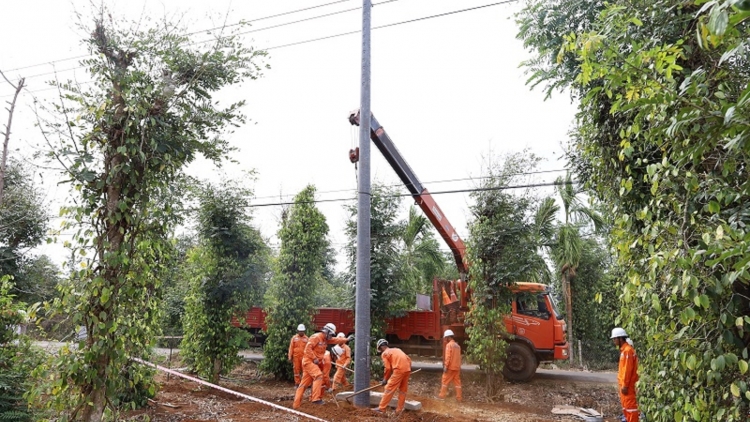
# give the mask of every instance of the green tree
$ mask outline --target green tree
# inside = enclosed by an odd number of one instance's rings
[[[287,360],[289,341],[296,332],[297,324],[304,324],[307,328],[312,328],[312,316],[314,311],[316,292],[323,283],[322,277],[326,269],[326,264],[329,258],[328,251],[330,244],[327,238],[328,228],[325,217],[315,205],[315,186],[309,185],[295,196],[294,204],[282,214],[281,228],[278,233],[281,245],[270,287],[267,296],[267,337],[264,347],[264,359],[261,366],[264,370],[274,374],[278,379],[293,380],[293,368]]]
[[[82,23],[80,31],[91,36],[84,41],[91,56],[81,62],[91,76],[91,84],[57,83],[60,100],[39,112],[43,135],[50,147],[50,154],[62,166],[78,198],[60,212],[69,219],[66,227],[79,229],[68,246],[85,255],[84,268],[74,273],[58,304],[58,309],[86,328],[87,337],[76,350],[60,354],[55,377],[45,394],[50,394],[50,404],[59,410],[72,405],[69,418],[100,422],[106,410],[118,407],[117,393],[139,382],[141,374],[134,379],[128,368],[129,358],[142,356],[156,333],[161,283],[172,248],[167,236],[177,220],[174,206],[182,200],[170,190],[187,165],[201,155],[217,163],[232,150],[224,138],[229,127],[245,122],[238,103],[223,106],[212,98],[214,92],[258,75],[258,52],[245,47],[232,34],[223,34],[211,44],[190,44],[184,29],[163,21],[151,27],[138,21],[129,26],[102,10],[91,27]]]
[[[384,337],[385,333],[385,321],[388,317],[402,315],[409,307],[407,302],[400,300],[407,294],[403,282],[403,269],[399,247],[403,231],[403,224],[398,219],[400,200],[396,189],[380,185],[374,185],[371,192],[370,250],[371,326],[373,336]],[[357,205],[347,205],[346,208],[350,214],[345,231],[348,238],[346,249],[348,260],[348,276],[351,284],[355,284],[356,274],[357,220]]]
[[[220,375],[228,374],[242,359],[238,354],[239,350],[246,342],[248,334],[243,330],[232,325],[232,316],[242,319],[252,303],[259,303],[265,290],[269,251],[259,232],[249,225],[250,217],[245,213],[253,192],[225,181],[221,187],[207,184],[200,190],[197,231],[200,245],[189,254],[188,261],[193,268],[190,280],[183,321],[184,336],[181,347],[181,355],[199,374],[208,378],[213,382],[218,382]]]
[[[573,302],[573,293],[572,282],[576,277],[584,246],[584,241],[581,234],[581,230],[590,224],[594,225],[594,230],[599,231],[603,225],[603,219],[596,211],[582,203],[579,197],[579,190],[574,184],[571,176],[568,172],[565,177],[560,177],[556,180],[558,193],[562,204],[563,215],[564,221],[556,227],[554,235],[554,245],[551,249],[553,257],[561,277],[561,284],[566,302],[566,308],[568,328],[568,334],[571,339],[578,339],[580,333],[574,331]],[[574,355],[570,353],[571,363]]]
[[[482,367],[486,375],[486,390],[489,397],[493,397],[497,391],[497,378],[502,370],[508,338],[503,317],[510,312],[511,294],[510,287],[519,281],[534,279],[541,273],[543,262],[538,254],[540,246],[537,225],[538,221],[534,218],[537,201],[528,191],[515,195],[504,189],[518,181],[518,174],[532,169],[538,161],[536,157],[526,152],[510,155],[500,162],[488,168],[478,191],[472,193],[475,203],[471,208],[472,218],[469,224],[469,239],[467,243],[467,254],[471,264],[469,286],[472,290],[473,304],[467,316],[467,332],[469,336],[467,355]]]
[[[617,284],[621,273],[613,264],[611,254],[597,239],[590,237],[584,237],[582,241],[581,253],[575,281],[576,285],[575,294],[572,298],[573,309],[578,310],[573,316],[577,332],[576,338],[582,340],[582,356],[585,365],[591,368],[604,368],[611,369],[616,366],[619,356],[619,351],[613,347],[610,337],[612,323],[619,312],[620,305],[617,296]]]
[[[432,294],[432,279],[443,274],[447,265],[445,257],[440,251],[438,242],[434,235],[432,226],[428,219],[412,205],[409,209],[409,214],[401,236],[401,256],[404,289],[407,293],[403,299],[409,307],[413,302],[417,294]]]
[[[0,206],[0,275],[12,275],[16,280],[14,284],[16,289],[24,287],[23,284],[16,284],[22,281],[21,269],[24,265],[25,252],[41,243],[48,226],[47,209],[43,201],[43,194],[34,183],[32,173],[16,161],[11,160],[8,164],[5,174],[3,200]],[[13,293],[17,295],[23,293],[17,290]]]
[[[568,157],[578,176],[603,205],[612,210],[613,226],[610,237],[619,267],[625,269],[620,289],[622,305],[619,319],[639,345],[641,380],[648,388],[639,389],[639,401],[650,421],[746,420],[750,405],[748,362],[750,358],[750,261],[747,257],[750,190],[748,168],[750,152],[750,51],[747,47],[750,15],[737,1],[682,2],[662,0],[601,3],[599,14],[577,14],[577,25],[557,24],[549,32],[561,35],[554,40],[538,34],[538,16],[570,1],[533,1],[519,16],[522,37],[544,65],[533,70],[552,85],[570,88],[581,101]],[[592,4],[580,2],[582,9]]]
[[[19,270],[18,280],[15,284],[14,291],[18,300],[28,303],[33,303],[53,300],[57,295],[56,288],[60,280],[60,268],[48,256],[43,255],[32,257],[27,257],[22,261]]]
[[[24,422],[35,420],[33,412],[24,396],[35,381],[31,375],[33,368],[41,363],[40,352],[33,349],[27,336],[17,334],[16,329],[29,321],[35,315],[36,307],[27,308],[25,304],[17,300],[12,293],[13,284],[9,275],[0,277],[0,420]]]

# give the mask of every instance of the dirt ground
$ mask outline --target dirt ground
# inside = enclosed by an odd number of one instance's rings
[[[581,421],[577,417],[552,415],[552,406],[566,404],[598,410],[605,415],[605,421],[618,421],[619,401],[615,386],[606,384],[586,383],[572,383],[562,384],[558,381],[537,380],[524,384],[504,384],[499,395],[492,401],[486,399],[481,374],[463,374],[464,402],[459,404],[452,397],[444,401],[435,400],[440,384],[440,373],[423,371],[413,375],[409,384],[408,400],[421,401],[422,411],[407,411],[396,418],[391,411],[386,416],[374,414],[368,409],[357,408],[344,401],[338,401],[338,408],[330,394],[324,394],[325,405],[310,404],[307,394],[299,411],[330,421],[389,421],[408,422],[427,421],[431,422],[454,421],[504,421],[527,422],[556,421]],[[132,421],[148,419],[155,422],[185,421],[189,422],[208,421],[235,422],[258,421],[303,421],[308,419],[185,380],[159,373],[160,390],[148,408],[129,413],[122,419]],[[248,362],[238,368],[220,383],[223,387],[286,407],[291,408],[294,392],[292,383],[276,381],[259,373],[254,362]]]

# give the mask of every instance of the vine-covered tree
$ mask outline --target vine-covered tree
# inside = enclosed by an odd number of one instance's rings
[[[620,267],[626,269],[621,286],[622,306],[619,319],[610,324],[623,324],[638,345],[642,387],[638,391],[640,406],[651,421],[717,420],[746,421],[750,406],[750,262],[748,258],[750,205],[750,85],[750,13],[747,1],[727,0],[684,2],[669,0],[637,0],[626,3],[532,0],[519,16],[520,36],[537,55],[528,65],[533,79],[550,87],[570,88],[580,103],[569,156],[579,178],[613,214],[611,240]]]
[[[371,335],[377,337],[385,337],[385,320],[389,317],[403,314],[409,307],[401,300],[407,292],[403,283],[403,269],[399,247],[403,231],[403,224],[397,219],[401,200],[396,189],[380,185],[374,185],[371,192],[371,228],[370,232],[371,246],[370,256],[371,318]],[[350,205],[346,207],[351,217],[347,223],[345,231],[348,238],[346,249],[348,260],[348,277],[351,283],[355,284],[356,275],[357,217],[357,205]]]
[[[316,292],[323,284],[322,278],[329,259],[328,249],[330,244],[327,238],[328,228],[325,217],[315,205],[315,186],[309,185],[295,196],[294,203],[289,209],[284,211],[278,236],[281,244],[266,302],[268,311],[266,319],[267,327],[267,337],[264,347],[264,359],[261,366],[265,371],[272,373],[279,379],[289,380],[293,379],[293,368],[287,357],[289,342],[296,330],[298,324],[304,324],[308,329],[308,333],[312,328],[312,317],[315,305]]]
[[[67,227],[78,229],[69,245],[84,257],[58,303],[58,309],[86,329],[87,336],[76,349],[60,354],[55,377],[45,394],[54,399],[47,401],[60,411],[69,407],[68,418],[100,422],[106,410],[119,407],[117,393],[142,379],[125,370],[130,358],[142,356],[154,337],[159,313],[160,280],[172,249],[167,236],[176,221],[175,205],[182,199],[171,192],[171,187],[186,165],[201,155],[218,163],[232,150],[225,139],[227,129],[244,122],[240,103],[223,105],[211,96],[218,90],[258,75],[257,59],[260,52],[244,47],[237,38],[226,32],[209,44],[190,44],[184,29],[163,21],[149,27],[146,21],[127,24],[102,10],[91,26],[81,23],[81,30],[91,36],[84,41],[91,56],[81,62],[90,75],[91,84],[57,83],[60,99],[38,113],[43,135],[50,147],[50,155],[58,161],[78,198],[60,212],[68,219]]]
[[[221,187],[206,183],[200,191],[197,228],[199,245],[188,253],[189,283],[183,319],[184,337],[181,346],[181,354],[193,369],[213,382],[218,382],[220,375],[228,374],[242,359],[238,352],[246,342],[249,333],[232,325],[232,317],[242,318],[252,304],[259,304],[264,293],[269,259],[269,250],[258,231],[249,224],[250,218],[246,211],[252,192],[226,180]]]
[[[487,169],[487,173],[477,191],[472,194],[475,201],[471,208],[472,218],[469,224],[469,237],[467,243],[467,256],[471,263],[469,287],[472,291],[473,303],[467,317],[467,331],[469,338],[467,349],[468,356],[482,367],[486,375],[486,390],[489,397],[493,397],[497,390],[497,379],[502,370],[507,343],[507,336],[503,316],[510,313],[511,294],[510,287],[520,281],[535,280],[543,271],[544,262],[537,253],[540,246],[540,238],[535,218],[537,201],[528,191],[511,193],[504,188],[516,183],[520,174],[533,168],[539,160],[532,153],[511,154]]]

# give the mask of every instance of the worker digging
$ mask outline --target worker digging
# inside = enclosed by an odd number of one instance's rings
[[[401,350],[397,348],[388,348],[388,341],[384,339],[379,339],[376,345],[378,351],[381,355],[384,366],[384,376],[381,385],[385,385],[385,391],[378,407],[372,410],[379,413],[385,413],[386,409],[398,388],[399,395],[396,410],[397,415],[403,411],[408,390],[408,383],[411,373],[411,359]]]
[[[302,398],[305,390],[308,386],[312,385],[312,390],[310,398],[311,402],[315,404],[324,404],[322,399],[324,378],[322,367],[328,344],[343,344],[349,341],[349,338],[334,338],[336,330],[335,324],[327,323],[320,332],[316,333],[309,338],[304,350],[302,361],[303,376],[296,390],[293,409],[298,409],[301,405]]]
[[[334,375],[332,389],[337,390],[337,383],[344,388],[350,387],[350,384],[347,378],[347,373],[346,373],[351,362],[351,348],[346,344],[333,346],[333,352],[336,358],[335,364],[337,369]],[[342,332],[337,335],[338,338],[345,338],[345,334]]]
[[[290,342],[288,354],[288,359],[293,365],[295,387],[299,386],[302,375],[302,360],[305,347],[308,341],[308,338],[305,333],[306,329],[304,324],[299,324],[297,328],[297,334],[293,336]]]

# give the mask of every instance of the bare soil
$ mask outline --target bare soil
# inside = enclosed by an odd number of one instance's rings
[[[606,421],[619,421],[620,407],[615,385],[588,383],[562,383],[558,381],[537,380],[524,384],[503,384],[500,393],[491,401],[484,394],[482,374],[463,375],[464,403],[457,403],[452,397],[442,402],[435,399],[440,387],[440,373],[422,371],[413,375],[409,384],[408,400],[421,401],[423,409],[417,412],[407,411],[397,417],[392,411],[385,415],[374,414],[371,410],[358,408],[343,401],[338,401],[338,408],[331,394],[325,394],[325,405],[313,405],[306,396],[299,411],[330,421],[396,421],[400,422],[489,421],[537,422],[546,421],[581,421],[577,417],[553,415],[550,410],[556,405],[571,405],[595,409],[604,414]],[[207,387],[201,386],[194,382],[160,373],[156,377],[161,389],[149,407],[125,414],[123,420],[147,420],[159,422],[185,421],[189,422],[208,421],[235,422],[258,421],[302,421],[308,419]],[[276,381],[271,377],[259,373],[255,363],[249,362],[242,365],[220,383],[224,387],[291,409],[294,393],[293,383]]]

